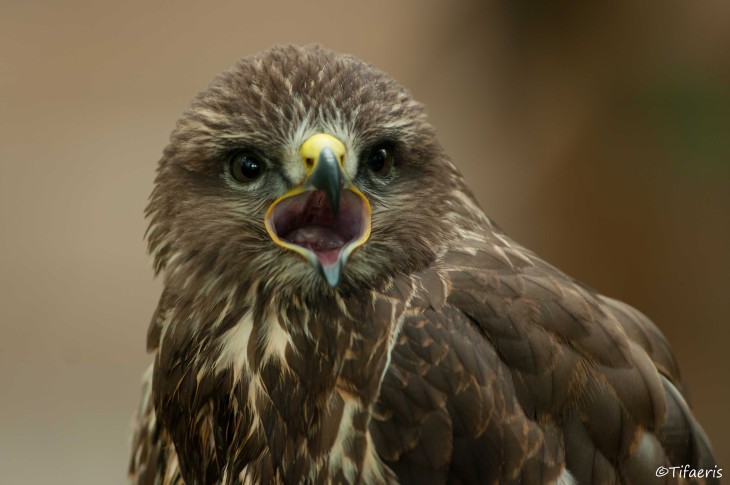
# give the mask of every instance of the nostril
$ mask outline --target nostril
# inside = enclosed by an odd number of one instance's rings
[[[305,163],[307,168],[310,169],[313,167],[314,163],[314,159],[309,157],[305,159]]]

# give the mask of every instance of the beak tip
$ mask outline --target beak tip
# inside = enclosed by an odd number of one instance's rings
[[[339,210],[339,193],[335,194],[337,195],[330,195],[329,198],[330,207],[333,215],[337,217]]]
[[[329,266],[321,266],[321,271],[325,279],[330,287],[334,288],[339,284],[341,273],[341,265],[339,262]]]

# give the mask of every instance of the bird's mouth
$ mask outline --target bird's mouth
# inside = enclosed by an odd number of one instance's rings
[[[338,213],[334,214],[326,194],[320,190],[305,191],[282,199],[273,205],[266,220],[269,231],[276,242],[303,255],[311,260],[313,256],[324,269],[344,261],[351,251],[365,242],[370,231],[369,216],[369,204],[363,195],[345,188],[341,193]]]
[[[346,262],[352,251],[366,242],[370,235],[371,227],[371,208],[368,200],[349,180],[343,168],[345,160],[345,149],[340,141],[328,134],[315,134],[304,142],[301,151],[306,175],[301,183],[272,203],[267,212],[264,220],[267,231],[276,244],[299,254],[307,259],[333,288],[338,285]]]

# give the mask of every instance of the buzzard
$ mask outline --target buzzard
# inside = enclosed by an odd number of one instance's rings
[[[133,439],[130,478],[134,484],[332,483],[601,484],[716,483],[718,473],[708,440],[689,409],[675,360],[666,339],[645,315],[578,282],[511,240],[485,215],[460,174],[439,143],[420,103],[386,74],[354,58],[317,47],[284,46],[242,59],[199,94],[177,124],[162,157],[146,213],[150,224],[146,235],[156,271],[164,277],[164,289],[150,325],[146,343],[155,360],[146,374]]]

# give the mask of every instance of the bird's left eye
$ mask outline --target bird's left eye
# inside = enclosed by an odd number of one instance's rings
[[[368,156],[367,164],[371,171],[378,175],[383,177],[389,174],[393,165],[394,159],[392,151],[387,147],[378,147]]]
[[[256,156],[248,152],[234,154],[230,162],[230,173],[236,180],[242,183],[250,182],[258,178],[261,174],[263,170],[263,162]]]

